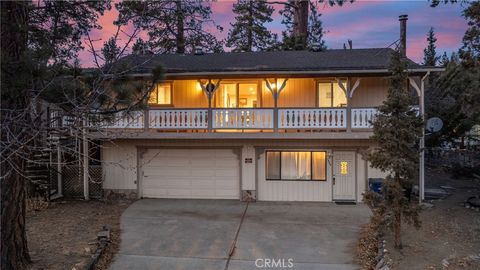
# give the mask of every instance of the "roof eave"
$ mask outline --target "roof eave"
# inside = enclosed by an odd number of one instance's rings
[[[347,69],[343,70],[319,70],[315,71],[311,70],[305,70],[287,71],[283,70],[277,71],[227,71],[205,72],[167,72],[165,75],[166,78],[188,78],[209,77],[213,78],[224,77],[243,77],[247,76],[258,77],[279,76],[292,77],[306,75],[312,76],[339,75],[343,76],[348,75],[353,76],[362,75],[366,76],[371,75],[389,75],[390,71],[387,69]],[[425,74],[429,72],[440,72],[445,71],[445,68],[435,67],[430,67],[426,68],[420,67],[422,68],[413,68],[406,70],[411,74]],[[152,75],[149,73],[137,73],[129,75],[133,77],[147,77]]]

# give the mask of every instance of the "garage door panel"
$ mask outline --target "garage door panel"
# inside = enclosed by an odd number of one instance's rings
[[[237,156],[233,150],[229,149],[153,149],[144,154],[143,176],[142,189],[144,197],[173,198],[207,198],[238,199],[239,195],[239,161]],[[144,161],[149,158],[148,162]]]

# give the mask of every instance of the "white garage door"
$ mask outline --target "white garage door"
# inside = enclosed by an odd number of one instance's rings
[[[142,156],[142,196],[153,198],[194,198],[217,199],[239,199],[239,160],[237,154],[231,149],[150,149]]]

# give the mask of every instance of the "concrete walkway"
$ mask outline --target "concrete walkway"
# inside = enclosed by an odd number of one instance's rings
[[[143,199],[132,204],[124,213],[121,220],[122,240],[120,249],[110,269],[206,269],[210,270],[297,269],[356,269],[352,256],[360,225],[367,222],[370,212],[365,205],[336,205],[332,203],[300,203],[262,202],[250,203],[244,220],[239,232],[235,250],[227,268],[228,254],[235,237],[246,204],[238,201],[228,200],[187,200]],[[276,267],[265,267],[273,258]]]

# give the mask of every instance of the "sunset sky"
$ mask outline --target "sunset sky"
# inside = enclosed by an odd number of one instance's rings
[[[399,38],[399,27],[398,16],[402,14],[409,14],[407,32],[407,54],[412,60],[421,63],[426,42],[426,34],[430,27],[434,27],[438,39],[437,44],[437,54],[450,53],[457,50],[461,45],[461,40],[468,25],[462,15],[463,7],[459,4],[440,5],[435,8],[431,8],[427,0],[394,1],[388,0],[379,1],[363,0],[357,0],[352,4],[346,4],[342,7],[332,7],[322,4],[318,5],[321,14],[325,33],[324,37],[328,48],[333,49],[343,48],[343,43],[352,38],[354,48],[363,48],[386,47]],[[218,24],[224,27],[224,32],[219,32],[208,25],[206,29],[211,29],[219,39],[225,38],[235,15],[232,11],[232,6],[235,1],[227,0],[221,0],[211,4],[213,13],[212,18]],[[95,39],[94,45],[97,50],[101,48],[104,41],[111,37],[117,28],[112,24],[119,13],[114,7],[100,18],[100,23],[104,29],[93,31],[92,35]],[[275,6],[275,11],[273,17],[274,21],[266,26],[274,32],[279,33],[284,29],[281,23],[281,16],[277,13],[281,7]],[[86,49],[79,54],[83,67],[94,66],[92,54]],[[119,43],[125,42],[127,36],[122,36]],[[125,28],[124,31],[129,32],[132,28]],[[140,35],[146,36],[144,32]]]

